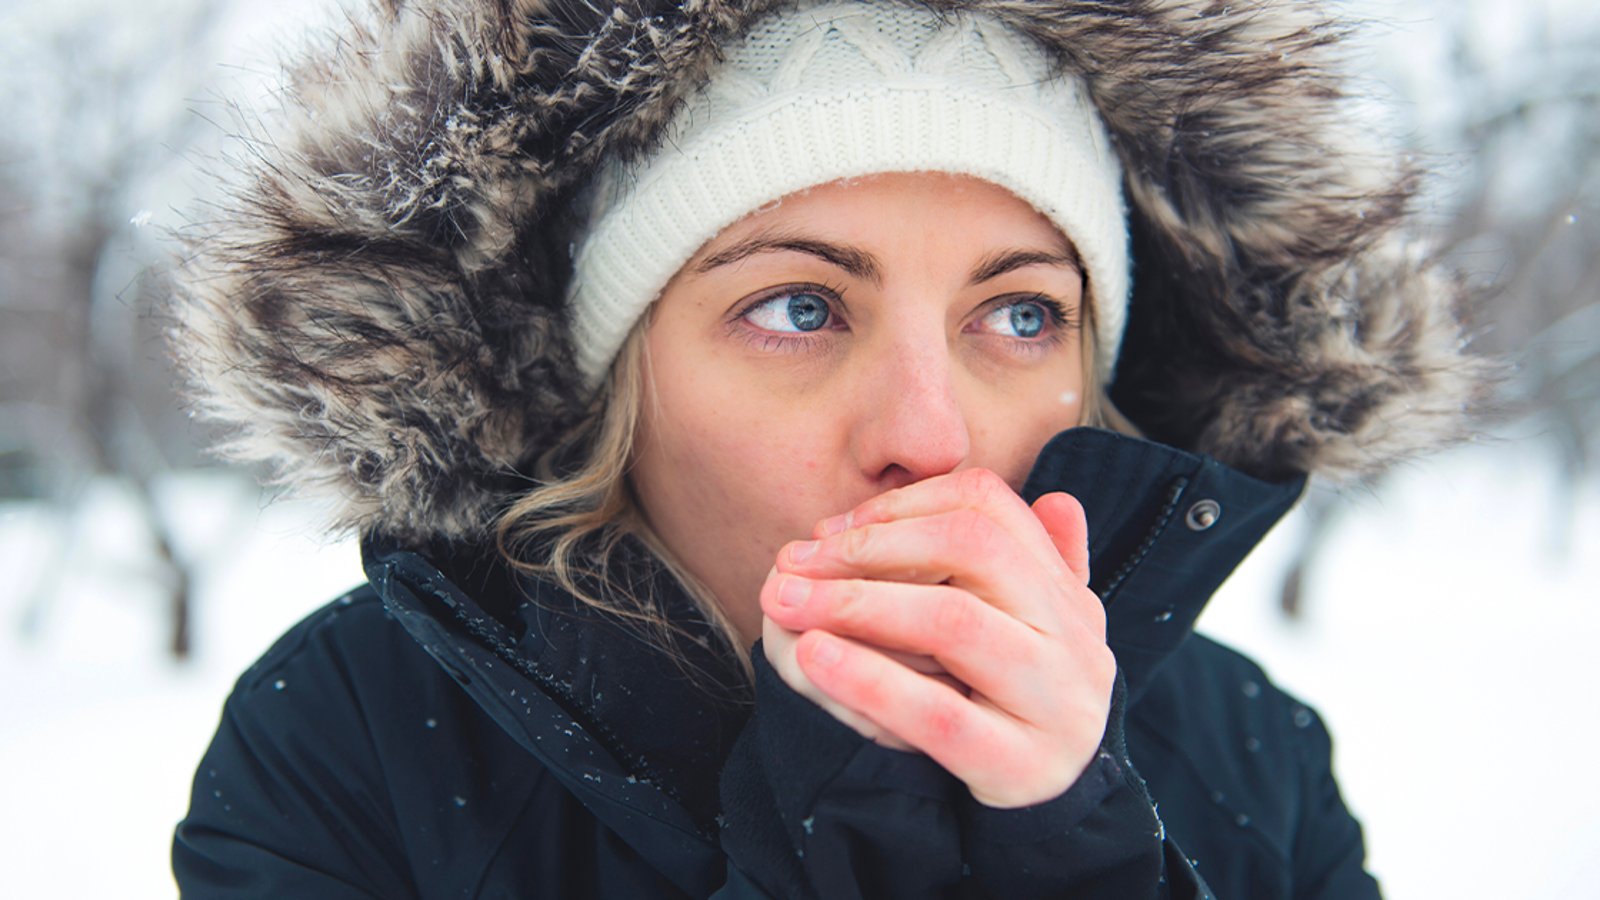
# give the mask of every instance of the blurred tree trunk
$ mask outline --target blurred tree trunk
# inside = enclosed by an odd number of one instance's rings
[[[30,10],[42,33],[0,40],[0,52],[11,57],[0,99],[0,119],[12,126],[0,134],[0,239],[0,316],[14,325],[0,333],[0,354],[28,360],[28,365],[0,370],[0,446],[6,449],[12,489],[37,489],[72,517],[89,481],[112,479],[129,486],[148,540],[153,569],[142,573],[167,595],[168,650],[180,660],[191,654],[191,576],[154,494],[154,480],[170,468],[174,454],[192,458],[184,419],[174,414],[170,372],[161,354],[148,354],[150,325],[142,309],[151,280],[144,275],[160,251],[135,241],[127,205],[141,183],[175,164],[206,124],[187,109],[188,97],[202,93],[208,56],[200,51],[213,37],[225,3],[197,0],[166,5],[167,21],[141,23],[149,43],[128,42],[126,13],[111,3],[52,9],[38,1]],[[63,539],[46,573],[94,563],[93,551],[71,546]],[[38,623],[60,582],[47,574],[24,619]]]

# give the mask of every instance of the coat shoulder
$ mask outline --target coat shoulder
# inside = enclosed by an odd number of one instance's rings
[[[496,727],[389,614],[373,590],[363,586],[318,609],[285,633],[239,680],[225,704],[219,728],[197,772],[188,814],[178,827],[173,849],[173,870],[183,890],[218,896],[230,872],[251,871],[286,896],[334,897],[353,884],[377,896],[406,897],[426,888],[476,883],[507,864],[502,851],[509,831],[549,825],[523,813],[545,794],[550,809],[560,808],[558,786]]]
[[[308,657],[333,652],[364,654],[371,651],[374,638],[385,629],[385,623],[389,618],[377,593],[368,585],[360,585],[309,613],[286,631],[241,675],[234,689],[234,699],[251,695],[271,679],[276,686],[275,675],[305,663]]]

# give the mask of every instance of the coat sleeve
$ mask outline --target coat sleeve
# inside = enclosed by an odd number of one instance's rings
[[[731,873],[719,897],[932,898],[1152,898],[1209,896],[1181,853],[1166,841],[1153,807],[1122,749],[1123,689],[1120,678],[1105,741],[1094,764],[1074,786],[1056,800],[1016,811],[982,808],[959,781],[925,756],[880,748],[787,687],[756,648],[756,708],[722,772],[723,843]]]
[[[1127,703],[1126,681],[1118,672],[1106,732],[1096,757],[1072,788],[1058,798],[1036,806],[1014,810],[986,808],[967,795],[964,836],[971,865],[987,896],[1039,900],[1086,897],[1125,898],[1210,898],[1212,894],[1180,848],[1168,837],[1143,781],[1128,757],[1123,726]]]
[[[401,845],[383,790],[372,785],[372,774],[381,770],[372,743],[365,731],[362,705],[337,653],[301,652],[306,644],[320,641],[319,625],[331,611],[302,622],[241,678],[225,705],[219,728],[196,773],[188,816],[177,826],[172,857],[174,873],[184,900],[262,900],[291,897],[301,900],[402,900],[416,896],[404,862],[393,850]]]

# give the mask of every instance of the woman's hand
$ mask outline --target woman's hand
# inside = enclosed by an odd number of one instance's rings
[[[786,544],[761,591],[766,656],[787,683],[866,736],[886,745],[923,751],[967,784],[977,801],[993,807],[1020,807],[1053,799],[1072,785],[1091,762],[1104,735],[1116,665],[1105,641],[1105,610],[1087,586],[1089,573],[1085,521],[1081,506],[1067,494],[1048,494],[1029,507],[994,473],[967,469],[887,492],[817,526],[813,541]]]

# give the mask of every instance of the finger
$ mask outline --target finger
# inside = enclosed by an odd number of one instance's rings
[[[820,538],[838,534],[854,527],[933,515],[958,509],[974,509],[989,514],[1042,564],[1051,569],[1060,569],[1062,563],[1047,533],[1035,515],[1003,479],[988,469],[967,469],[923,480],[873,497],[844,514],[824,520],[817,525],[813,536]]]
[[[1083,585],[1088,585],[1090,578],[1090,564],[1086,515],[1081,503],[1071,495],[1061,492],[1053,492],[1039,497],[1032,506],[1032,510],[1052,542],[1057,553]]]
[[[1067,648],[964,590],[949,586],[861,580],[813,580],[786,573],[765,585],[760,596],[764,614],[783,628],[795,633],[816,629],[862,641],[891,654],[912,654],[919,659],[930,658],[957,680],[1019,718],[1033,720],[1045,715],[1064,686],[1056,684],[1052,673],[1068,671],[1064,658]],[[1093,635],[1085,630],[1083,640],[1093,641]],[[908,667],[927,672],[917,663]]]
[[[835,718],[866,738],[893,749],[911,749],[908,745],[889,734],[880,726],[834,700],[818,688],[801,669],[796,658],[796,643],[800,635],[779,626],[771,618],[763,618],[763,651],[769,663],[783,681],[792,690],[816,704]]]
[[[944,665],[929,655],[903,651],[899,651],[877,646],[878,651],[911,670],[947,684],[966,696],[971,696],[971,688],[951,674]]]
[[[1110,681],[1093,678],[1046,728],[1018,721],[980,701],[969,700],[942,684],[904,668],[875,649],[819,629],[804,633],[796,644],[797,658],[808,679],[832,699],[899,740],[927,754],[968,785],[975,799],[992,807],[1028,806],[1059,795],[1080,777],[1102,742],[1109,709]]]
[[[866,718],[904,742],[928,755],[957,777],[971,785],[974,775],[989,772],[997,763],[1026,753],[1024,735],[1000,714],[976,704],[948,686],[914,672],[865,645],[815,629],[802,635],[797,644],[797,659],[808,678],[835,701]]]
[[[1054,566],[1048,569],[989,516],[968,507],[937,514],[858,527],[817,541],[793,542],[779,551],[777,570],[814,579],[867,579],[926,584],[949,583],[975,593],[984,600],[1042,630],[1054,632],[1062,611],[1063,591],[1078,580],[1051,548]]]

